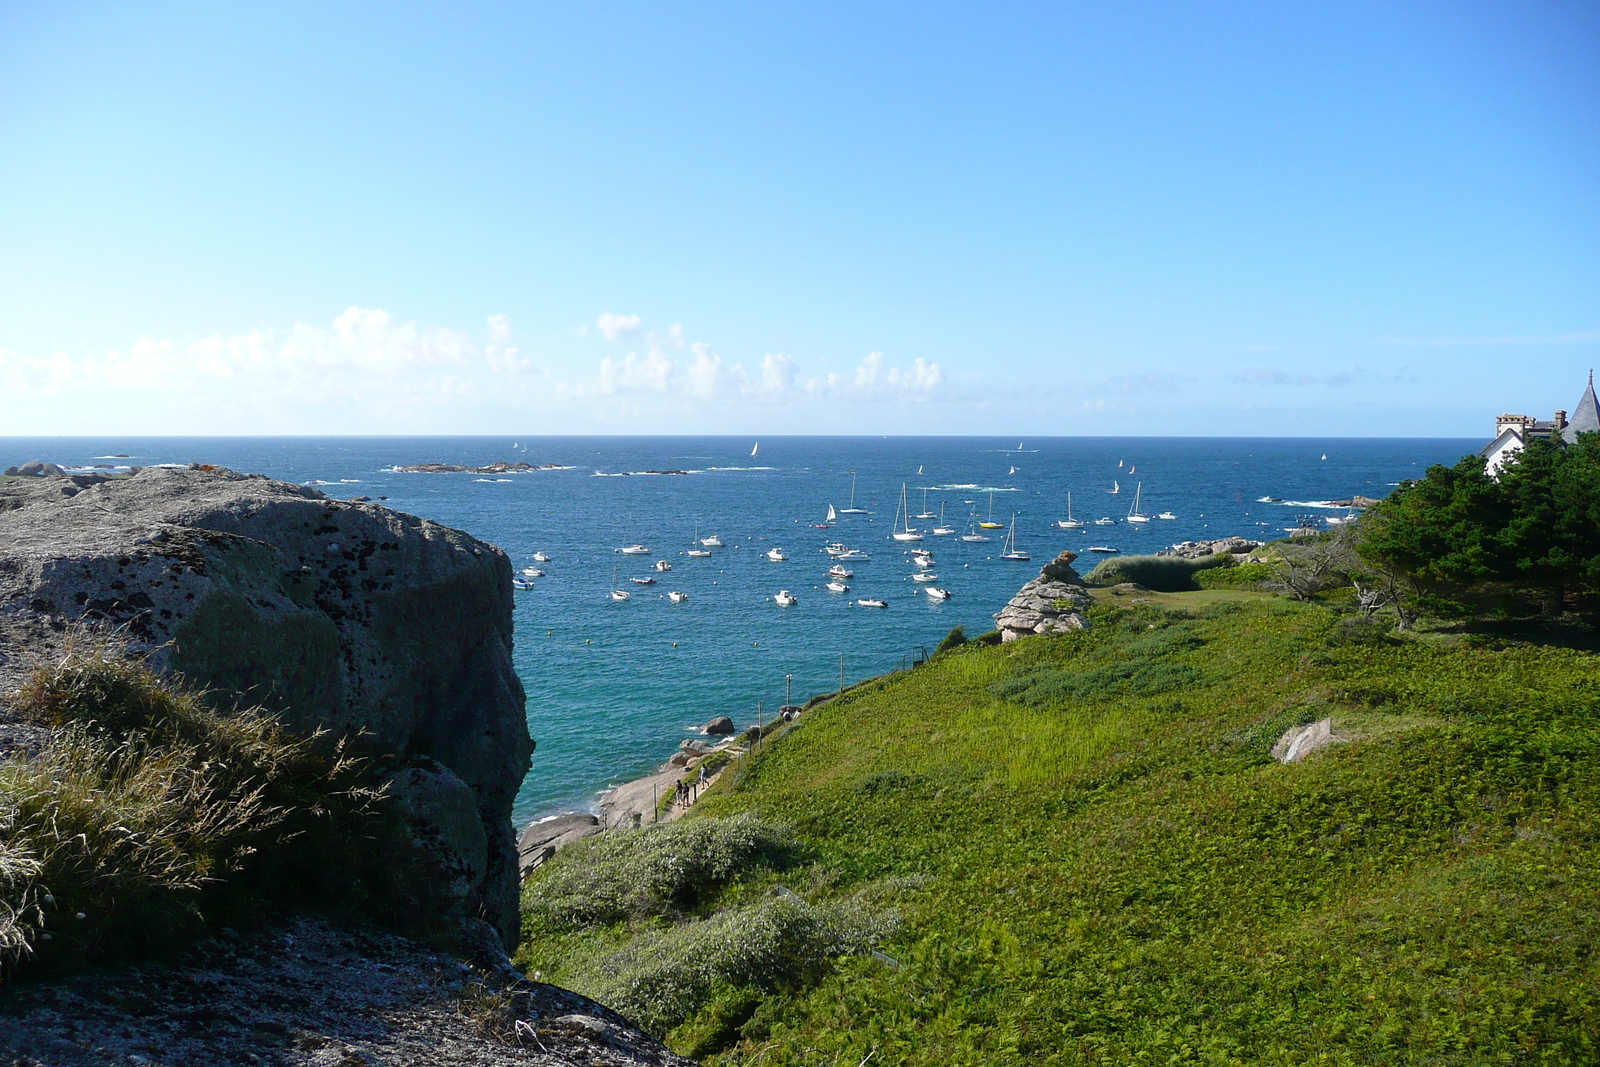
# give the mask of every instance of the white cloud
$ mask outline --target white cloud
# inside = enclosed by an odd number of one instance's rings
[[[8,349],[0,350],[0,382],[11,395],[148,391],[194,404],[219,403],[231,408],[285,402],[365,401],[372,397],[398,399],[469,395],[476,390],[476,375],[517,373],[530,365],[510,344],[511,322],[505,315],[490,316],[488,324],[489,343],[481,349],[467,333],[396,321],[387,310],[350,307],[325,328],[302,323],[280,330],[256,330],[228,336],[217,334],[184,344],[168,339],[141,338],[129,346],[75,358],[59,352],[46,357],[26,357]]]
[[[606,340],[614,342],[624,337],[638,335],[643,321],[639,315],[620,315],[605,311],[598,317],[596,325]]]
[[[661,393],[666,392],[672,379],[675,363],[652,351],[642,358],[630,351],[624,360],[618,361],[608,357],[602,361],[600,372],[600,392],[609,395],[627,392],[640,392]]]

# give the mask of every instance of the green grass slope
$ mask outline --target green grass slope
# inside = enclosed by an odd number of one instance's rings
[[[573,931],[531,926],[522,955],[551,979],[618,983],[616,966],[684,930],[681,973],[700,965],[700,983],[650,987],[689,1000],[656,1024],[680,1048],[724,1064],[1586,1064],[1600,1062],[1600,854],[1600,694],[1596,655],[1571,649],[1422,636],[1398,641],[1354,616],[1257,594],[1178,594],[1154,603],[1098,607],[1092,631],[997,646],[968,645],[822,706],[735,769],[694,809],[694,822],[747,813],[792,832],[787,859],[766,859],[701,890],[682,907]],[[719,969],[713,935],[780,893],[820,923],[871,902],[874,955],[860,937],[826,968]],[[1348,742],[1286,767],[1268,753],[1284,728],[1328,716]],[[583,865],[581,849],[547,866]]]

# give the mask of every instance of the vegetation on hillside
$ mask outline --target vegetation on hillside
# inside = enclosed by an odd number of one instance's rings
[[[13,714],[53,729],[49,746],[34,758],[0,761],[0,981],[23,973],[45,973],[177,947],[212,924],[246,923],[264,907],[309,904],[372,917],[407,918],[420,906],[402,891],[408,872],[394,869],[393,825],[363,766],[326,738],[292,739],[264,712],[220,709],[136,664],[94,648],[37,670],[13,702]]]
[[[714,1064],[1354,1063],[1577,1064],[1600,1062],[1600,696],[1589,651],[1431,630],[1398,635],[1354,605],[1216,589],[1096,607],[1090,631],[992,646],[972,642],[817,708],[723,776],[678,830],[740,819],[787,824],[790,843],[696,886],[690,904],[559,928],[530,921],[522,957],[549,979],[624,1000],[671,1043]],[[605,865],[580,848],[560,853],[527,888],[534,903],[556,879],[570,897],[594,871],[650,865],[621,858],[629,832],[616,835]],[[1274,763],[1269,748],[1287,727],[1327,717],[1344,743],[1290,766]],[[780,936],[757,912],[783,900],[849,936]],[[795,965],[756,970],[724,964],[742,948]]]
[[[1502,613],[1515,612],[1518,601],[1542,603],[1546,611],[1560,611],[1567,593],[1588,597],[1600,591],[1600,434],[1584,434],[1571,446],[1535,438],[1494,477],[1487,475],[1482,458],[1468,455],[1453,467],[1435,466],[1420,480],[1403,484],[1363,520],[1359,550],[1369,564],[1401,580],[1403,596],[1430,611],[1458,614],[1491,608]]]

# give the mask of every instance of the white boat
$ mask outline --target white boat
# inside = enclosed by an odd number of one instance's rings
[[[940,601],[949,599],[952,595],[950,591],[939,587],[932,587],[924,590],[930,598]]]
[[[938,536],[952,535],[956,533],[956,528],[945,523],[944,516],[944,502],[942,501],[937,524],[934,527],[932,532]]]
[[[931,555],[920,555],[913,557],[912,561],[916,567],[927,569],[934,566],[934,561]]]
[[[616,601],[626,601],[631,599],[631,594],[627,591],[619,588],[618,575],[618,569],[614,564],[613,587],[609,594],[610,598]]]
[[[851,587],[841,581],[835,580],[827,583],[826,588],[831,592],[839,594],[847,593]]]
[[[1107,554],[1114,554],[1120,552],[1117,548],[1106,546],[1088,546],[1087,551],[1096,553]]]
[[[837,514],[833,506],[830,503],[825,519],[820,523],[811,524],[811,527],[817,529],[828,529],[832,527],[837,519]]]
[[[842,553],[838,554],[835,558],[841,561],[863,561],[870,560],[870,556],[863,551],[855,549],[848,549]]]
[[[931,572],[917,572],[910,576],[913,581],[926,583],[927,582],[933,582],[938,580],[938,576]]]
[[[1141,524],[1151,522],[1150,517],[1139,510],[1142,491],[1142,481],[1136,488],[1136,496],[1125,521],[1130,523]]]
[[[543,563],[547,563],[552,561],[552,557],[546,553],[541,551],[533,554],[532,558],[534,562]]]
[[[654,567],[656,571],[664,573],[672,570],[672,564],[663,559],[655,562]]]
[[[765,553],[766,558],[771,561],[778,562],[786,561],[788,557],[785,551],[780,547],[773,547]]]
[[[545,572],[538,568],[530,566],[522,569],[522,574],[528,577],[540,577],[544,576]]]
[[[902,489],[902,501],[897,510],[896,519],[897,528],[891,535],[893,539],[903,542],[921,541],[923,538],[920,532],[909,527],[909,509],[906,492],[906,486],[903,482]]]
[[[683,591],[673,590],[668,593],[668,599],[674,603],[683,603],[689,599],[689,595]]]
[[[1006,550],[1000,554],[999,559],[1010,561],[1029,561],[1031,557],[1027,552],[1018,550],[1016,546],[1015,513],[1013,513],[1012,521],[1005,545]]]
[[[1008,472],[1008,476],[1013,475],[1017,473],[1017,469],[1014,465],[1009,468]]]
[[[1176,520],[1177,516],[1173,513],[1169,511],[1164,511],[1158,514],[1157,518],[1161,520],[1170,521]]]
[[[1096,525],[1104,526],[1115,525],[1116,520],[1104,516],[1094,521]]]
[[[1117,480],[1114,479],[1113,488],[1108,492],[1112,495],[1120,494],[1120,486]]]
[[[535,583],[526,578],[520,577],[513,577],[512,584],[515,589],[528,590],[535,588]]]
[[[776,603],[780,606],[792,606],[798,603],[798,599],[789,591],[785,589],[779,591],[773,598]]]
[[[724,543],[716,533],[708,537],[700,540],[700,544],[707,548],[711,548],[724,547]]]
[[[700,548],[692,548],[686,551],[687,556],[695,558],[703,558],[712,556],[712,552],[708,549]]]
[[[978,523],[979,527],[985,529],[1004,529],[1004,524],[993,522],[993,490],[989,495],[989,510],[987,519]]]
[[[655,577],[630,577],[630,582],[640,585],[652,585],[658,583]]]
[[[923,489],[924,497],[922,511],[915,516],[921,520],[933,519],[938,517],[935,513],[929,512],[927,508],[927,495],[928,489]],[[921,473],[919,467],[919,474]]]
[[[632,544],[621,548],[617,550],[622,554],[629,555],[647,555],[651,553],[649,548],[639,544]]]
[[[844,543],[835,541],[827,544],[823,548],[824,552],[833,557],[837,557],[851,550]]]
[[[1078,529],[1084,527],[1085,523],[1081,520],[1075,519],[1072,514],[1071,495],[1070,490],[1067,495],[1067,509],[1068,515],[1065,520],[1058,520],[1057,527],[1064,529]]]
[[[974,543],[989,542],[992,538],[977,532],[977,524],[975,515],[971,517],[969,525],[969,532],[961,537],[961,541]]]
[[[759,442],[754,443],[751,451],[750,456],[753,457],[757,456],[759,448]]]
[[[829,577],[843,580],[853,578],[854,572],[840,565],[835,565],[830,568],[828,572]]]
[[[868,514],[867,509],[857,508],[854,503],[854,499],[856,490],[856,475],[854,471],[852,474],[852,484],[849,507],[839,510],[839,514]]]
[[[885,608],[888,606],[886,601],[874,598],[866,598],[856,601],[859,606],[871,608]]]

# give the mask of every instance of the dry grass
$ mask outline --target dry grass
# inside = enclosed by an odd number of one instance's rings
[[[332,738],[294,738],[259,710],[226,711],[98,645],[37,669],[12,703],[15,713],[52,729],[52,742],[38,757],[0,762],[0,979],[26,971],[51,971],[180,945],[212,920],[240,921],[264,904],[342,898],[359,907],[375,898],[363,876],[375,871],[388,819],[379,793],[365,785],[365,768]]]

